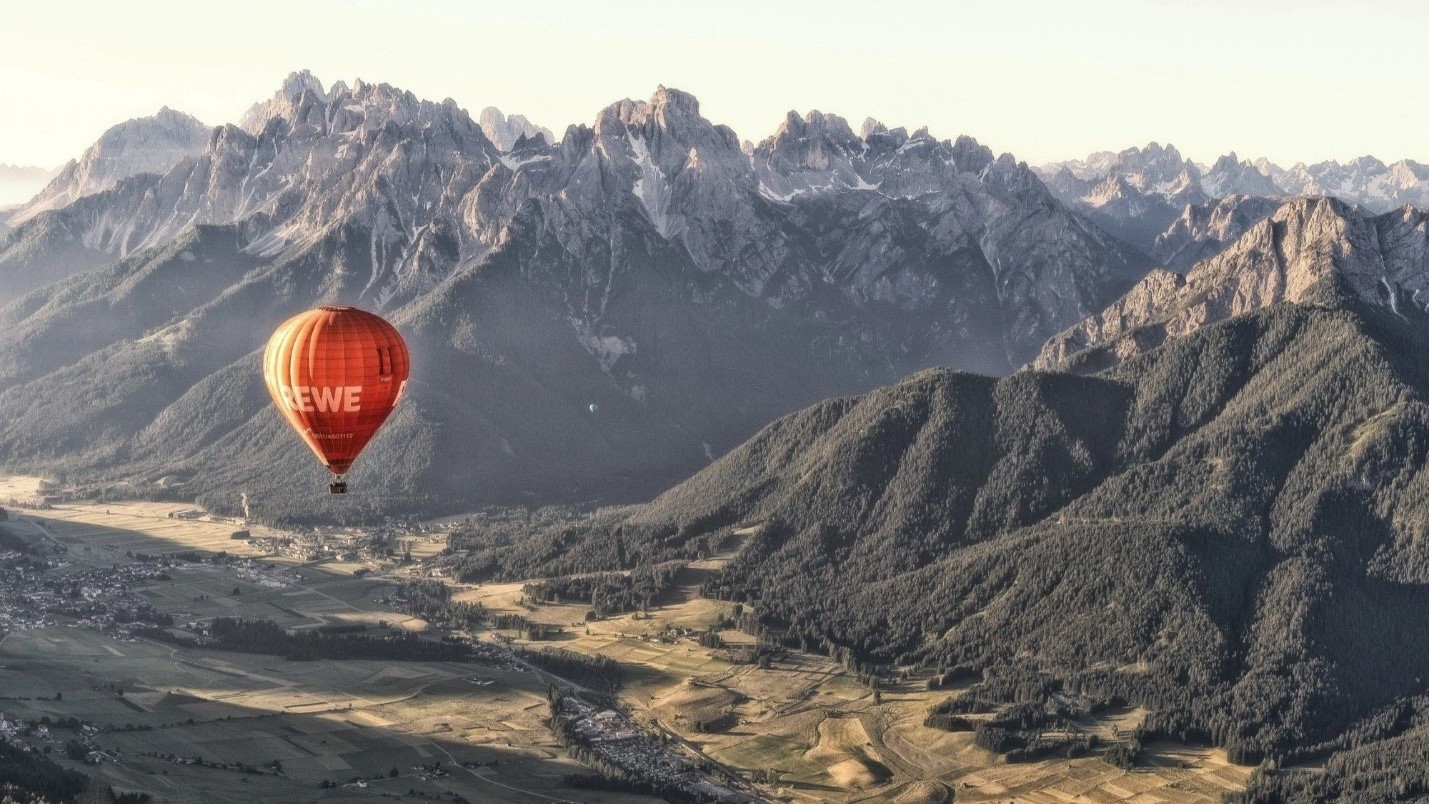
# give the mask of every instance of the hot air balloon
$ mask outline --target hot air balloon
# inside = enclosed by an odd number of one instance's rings
[[[387,419],[404,391],[409,374],[409,355],[402,337],[392,325],[375,314],[351,307],[322,307],[299,314],[280,325],[268,341],[263,360],[264,379],[274,404],[319,459],[336,477],[330,484],[331,493],[347,493],[345,475],[364,447]]]
[[[590,413],[595,414],[599,412],[599,405],[595,403],[591,403],[588,407]]]

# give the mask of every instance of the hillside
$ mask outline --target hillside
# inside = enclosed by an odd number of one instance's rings
[[[647,505],[607,514],[585,527],[556,529],[517,547],[477,551],[464,562],[467,576],[515,578],[611,568],[739,549],[712,592],[747,601],[757,621],[793,644],[848,656],[852,662],[980,671],[987,694],[1010,698],[1050,689],[1129,700],[1155,710],[1147,732],[1226,745],[1237,762],[1299,762],[1400,733],[1416,720],[1406,715],[1385,725],[1381,713],[1418,705],[1429,627],[1429,556],[1422,547],[1429,419],[1422,316],[1412,323],[1361,300],[1331,276],[1316,304],[1278,303],[1205,327],[1091,377],[1031,371],[998,380],[932,370],[862,397],[829,401],[774,423],[745,445]],[[758,522],[757,534],[741,544],[733,529]]]

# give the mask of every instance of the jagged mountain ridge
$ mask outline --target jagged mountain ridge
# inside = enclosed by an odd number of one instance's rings
[[[1383,306],[1397,316],[1412,310],[1421,314],[1429,302],[1429,215],[1409,207],[1374,217],[1332,198],[1303,198],[1284,204],[1272,215],[1249,228],[1232,246],[1183,275],[1157,269],[1105,310],[1050,339],[1033,365],[1041,369],[1094,371],[1175,338],[1183,337],[1213,323],[1258,310],[1282,301],[1299,302],[1315,299],[1331,276],[1364,303]]]
[[[1035,169],[1058,198],[1073,208],[1081,209],[1106,230],[1156,259],[1162,265],[1183,271],[1202,258],[1211,256],[1229,241],[1210,232],[1204,240],[1187,241],[1197,227],[1185,225],[1232,198],[1244,196],[1258,199],[1254,205],[1240,204],[1236,215],[1244,219],[1252,213],[1269,215],[1269,201],[1298,196],[1334,197],[1380,214],[1407,205],[1423,208],[1429,205],[1429,166],[1405,159],[1390,165],[1368,155],[1345,164],[1330,161],[1284,169],[1264,159],[1242,160],[1233,152],[1220,157],[1211,167],[1197,165],[1174,148],[1153,143],[1145,147],[1093,154],[1086,159],[1046,164]]]
[[[1152,247],[1152,254],[1158,264],[1182,273],[1195,265],[1218,254],[1242,235],[1252,226],[1268,217],[1283,203],[1275,198],[1245,195],[1230,195],[1199,204],[1189,204],[1172,224],[1155,238]]]
[[[369,234],[372,259],[365,301],[380,306],[388,295],[430,288],[438,278],[422,273],[432,248],[449,232],[444,214],[499,156],[475,122],[453,102],[434,104],[386,85],[336,83],[329,92],[308,72],[292,74],[276,95],[250,109],[239,124],[206,130],[203,150],[176,163],[163,174],[138,174],[78,204],[43,213],[18,228],[0,253],[0,299],[37,285],[27,280],[32,274],[54,279],[108,258],[122,257],[163,244],[195,224],[233,224],[245,232],[244,249],[270,259],[289,246],[303,249],[345,227],[359,226]],[[60,258],[44,260],[51,243],[65,244],[77,241],[98,255],[85,263]],[[453,266],[444,263],[437,268],[442,274]]]
[[[392,315],[415,345],[417,379],[369,465],[370,513],[421,505],[644,494],[696,468],[778,415],[824,396],[867,388],[927,365],[947,364],[1002,373],[1030,355],[1048,334],[1095,309],[1141,275],[1139,257],[1055,200],[1026,167],[974,143],[874,129],[840,165],[860,177],[849,185],[818,179],[801,153],[824,135],[783,129],[750,156],[729,129],[704,119],[693,96],[661,87],[649,102],[619,101],[554,142],[522,135],[503,153],[454,102],[430,103],[383,84],[322,84],[301,72],[235,124],[214,129],[205,150],[159,176],[144,173],[25,223],[7,242],[0,269],[39,277],[44,265],[100,264],[24,296],[0,312],[11,334],[0,346],[0,371],[11,384],[1,393],[0,461],[145,485],[171,474],[219,508],[232,507],[232,488],[248,488],[274,517],[297,511],[301,492],[266,476],[279,465],[300,477],[310,466],[263,400],[251,356],[281,317],[321,302],[357,303]],[[93,403],[47,408],[45,399],[95,399],[85,388],[112,388],[122,368],[152,381]],[[145,304],[143,294],[175,281],[185,289],[161,305]],[[68,323],[84,317],[96,323],[76,333]],[[599,400],[603,418],[592,421],[588,403]],[[339,509],[307,506],[319,519]]]
[[[210,129],[192,116],[164,107],[154,115],[127,121],[110,128],[78,158],[64,165],[41,191],[8,217],[10,225],[17,226],[47,211],[61,208],[84,197],[110,189],[124,179],[144,173],[161,174],[179,162],[202,151],[207,143]]]
[[[555,143],[557,139],[550,129],[536,125],[521,114],[504,115],[497,107],[486,107],[481,112],[478,119],[483,132],[498,150],[505,152],[512,151],[522,138],[531,139],[539,136],[547,143]]]
[[[1118,152],[1099,152],[1084,159],[1049,163],[1034,168],[1063,200],[1081,200],[1101,181],[1109,177],[1120,178],[1141,192],[1157,195],[1174,204],[1186,203],[1185,193],[1200,194],[1203,201],[1237,194],[1264,197],[1314,195],[1329,196],[1381,213],[1406,205],[1429,207],[1429,166],[1407,158],[1388,164],[1370,155],[1342,163],[1332,160],[1312,164],[1300,163],[1286,169],[1263,158],[1252,161],[1240,159],[1233,150],[1220,158],[1209,168],[1183,157],[1173,146],[1153,142],[1142,148],[1134,147]]]

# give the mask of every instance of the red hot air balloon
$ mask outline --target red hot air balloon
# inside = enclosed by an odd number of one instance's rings
[[[392,325],[375,314],[351,307],[322,307],[297,315],[280,325],[268,342],[264,356],[264,378],[274,404],[326,467],[337,476],[330,486],[332,493],[346,493],[345,473],[390,414],[403,393],[409,374],[409,355],[402,337]]]

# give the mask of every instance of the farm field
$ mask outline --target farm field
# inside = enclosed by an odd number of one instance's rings
[[[181,649],[146,641],[118,642],[91,631],[65,628],[13,633],[0,642],[0,686],[7,692],[0,706],[8,717],[27,719],[76,717],[99,725],[138,729],[101,734],[97,742],[123,759],[85,769],[119,789],[143,790],[169,801],[256,801],[363,800],[414,789],[438,796],[455,793],[474,801],[530,802],[566,797],[561,779],[580,767],[564,758],[545,727],[545,691],[536,679],[518,671],[481,668],[496,683],[483,687],[472,682],[472,666],[446,663],[288,662],[276,657]],[[213,762],[259,767],[279,760],[285,776],[255,775],[210,767]],[[318,783],[389,774],[394,767],[399,776],[324,793]],[[416,766],[454,761],[481,765],[471,769],[447,768],[445,777],[417,770]],[[603,795],[602,801],[643,800]],[[176,762],[201,757],[206,765]]]
[[[87,766],[61,759],[118,791],[144,791],[160,802],[348,802],[398,798],[521,804],[570,800],[620,804],[656,801],[643,796],[572,790],[563,778],[589,770],[567,758],[547,728],[546,684],[518,668],[451,662],[287,661],[280,657],[186,648],[145,639],[121,640],[85,628],[62,625],[9,633],[0,639],[0,712],[11,721],[77,718],[103,730],[94,742],[117,760]],[[379,601],[391,594],[394,582],[353,576],[353,565],[266,557],[249,565],[178,564],[168,578],[132,590],[181,622],[223,616],[270,619],[292,630],[349,623],[386,624],[423,632],[427,624]],[[168,518],[180,505],[146,503],[60,503],[49,509],[20,511],[27,520],[40,521],[45,538],[64,546],[75,569],[107,567],[132,561],[125,553],[219,552],[260,558],[246,541],[230,539],[235,524]],[[55,756],[72,732],[54,728]],[[234,769],[239,763],[264,772],[248,774]]]
[[[478,600],[493,610],[520,614],[532,621],[564,625],[566,633],[552,644],[584,653],[613,657],[626,665],[630,681],[621,696],[641,717],[657,721],[730,768],[759,771],[775,781],[764,786],[774,797],[791,802],[942,802],[955,794],[957,802],[1135,802],[1139,804],[1216,804],[1224,793],[1242,789],[1251,769],[1229,764],[1223,750],[1163,743],[1149,745],[1140,767],[1126,772],[1095,757],[1012,764],[974,745],[972,733],[946,733],[922,726],[927,709],[953,692],[926,690],[920,681],[881,689],[879,697],[825,657],[790,652],[767,668],[729,662],[728,651],[703,647],[691,638],[667,639],[670,627],[702,632],[733,606],[693,596],[703,573],[719,562],[693,563],[687,581],[645,619],[627,615],[584,623],[585,605],[534,605],[523,597],[520,584],[489,584],[462,592],[461,599]],[[1081,724],[1105,739],[1136,726],[1144,711],[1113,710],[1098,721]],[[752,644],[754,638],[737,631],[721,631],[725,645]]]

